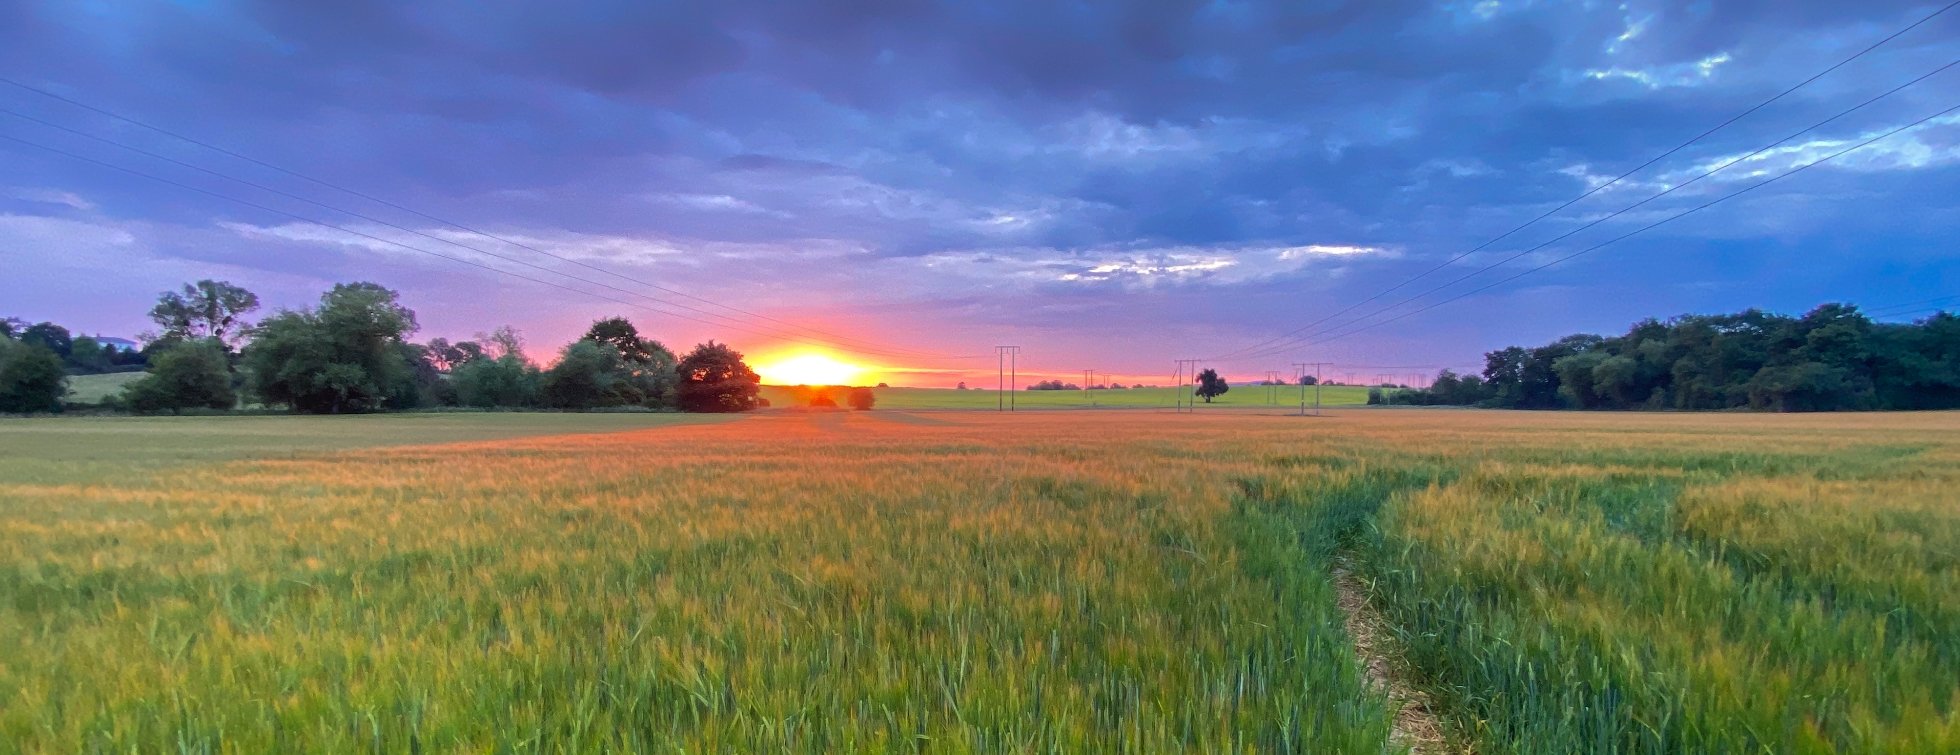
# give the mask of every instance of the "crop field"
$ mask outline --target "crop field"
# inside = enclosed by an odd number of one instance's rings
[[[1251,412],[765,413],[721,422],[680,415],[470,415],[21,420],[0,422],[0,676],[0,741],[22,751],[1259,752],[1393,753],[1412,742],[1398,727],[1398,702],[1363,671],[1332,574],[1348,570],[1386,624],[1381,644],[1444,722],[1450,747],[1489,752],[1956,752],[1960,742],[1960,415],[1670,415],[1344,409],[1316,419]]]

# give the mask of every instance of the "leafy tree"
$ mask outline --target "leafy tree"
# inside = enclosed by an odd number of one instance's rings
[[[633,402],[656,405],[670,402],[676,377],[677,357],[658,341],[641,337],[636,327],[624,317],[614,317],[594,322],[581,339],[613,347],[619,354],[623,376],[644,398]]]
[[[1513,346],[1485,353],[1486,364],[1483,374],[1487,386],[1492,390],[1499,405],[1509,407],[1521,407],[1523,392],[1523,368],[1529,352],[1522,348]]]
[[[1476,375],[1460,375],[1449,369],[1440,370],[1427,391],[1411,391],[1411,403],[1458,406],[1475,404],[1489,399],[1489,393],[1483,379]]]
[[[25,328],[18,337],[22,343],[44,348],[65,359],[72,352],[73,340],[69,331],[65,328],[50,322],[42,322]]]
[[[1751,408],[1781,412],[1798,411],[1821,411],[1844,408],[1845,396],[1850,393],[1851,376],[1844,369],[1815,362],[1804,361],[1765,367],[1748,382]]]
[[[27,326],[27,322],[19,318],[11,316],[7,317],[0,317],[0,340],[16,339],[21,331]]]
[[[698,412],[736,412],[753,410],[759,404],[759,377],[743,360],[742,355],[726,345],[710,341],[699,345],[678,363],[677,372],[679,377],[678,394],[679,405],[683,410]]]
[[[67,393],[66,377],[60,358],[52,350],[37,344],[0,340],[0,413],[59,412],[62,407],[62,399]]]
[[[150,366],[149,374],[129,385],[122,395],[131,410],[139,412],[175,411],[194,408],[231,409],[237,404],[232,384],[230,360],[223,346],[215,338],[191,341],[181,341],[160,353]]]
[[[1899,409],[1936,409],[1960,407],[1960,318],[1943,311],[1912,325],[1874,325],[1871,332],[1871,342],[1875,399],[1880,406]]]
[[[455,368],[452,374],[457,400],[461,405],[482,408],[506,407],[511,408],[531,407],[539,404],[541,375],[538,369],[514,354],[501,357],[473,359]]]
[[[664,354],[669,361],[673,361],[673,353],[656,341],[641,337],[636,326],[624,317],[613,317],[594,322],[581,339],[613,346],[620,354],[622,358],[630,362],[645,363],[654,361]]]
[[[1699,410],[1739,408],[1780,411],[1960,408],[1960,320],[1943,312],[1913,324],[1876,324],[1850,305],[1825,304],[1797,318],[1751,310],[1729,315],[1687,315],[1667,321],[1644,320],[1617,337],[1571,336],[1538,349],[1509,348],[1486,353],[1485,386],[1491,405],[1526,408],[1647,409],[1675,408]],[[1441,400],[1435,387],[1423,400]]]
[[[266,404],[287,406],[308,413],[368,412],[385,408],[405,394],[404,384],[413,385],[414,369],[403,348],[406,336],[418,329],[414,313],[399,303],[397,293],[373,283],[337,284],[314,310],[282,311],[260,323],[252,344],[246,347],[242,362],[254,389]]]
[[[1594,371],[1609,358],[1607,354],[1596,350],[1588,350],[1557,358],[1552,364],[1558,392],[1567,406],[1578,408],[1598,408],[1602,402],[1595,388]]]
[[[82,336],[74,339],[69,353],[64,361],[69,368],[85,374],[99,373],[107,370],[114,364],[115,352],[112,347],[106,346],[89,336]]]
[[[1223,395],[1229,391],[1229,386],[1224,378],[1218,375],[1215,369],[1208,368],[1197,374],[1197,384],[1196,395],[1203,398],[1206,403],[1212,403],[1215,397]]]
[[[486,357],[485,351],[482,345],[474,341],[461,341],[453,343],[444,338],[439,337],[430,340],[424,348],[427,361],[441,373],[451,373],[459,367],[472,361]]]
[[[493,358],[512,356],[523,358],[523,342],[519,332],[507,325],[486,334],[478,334],[477,339],[481,344],[484,354]]]
[[[963,381],[959,381],[956,387],[957,390],[967,390],[968,388],[967,384]]]
[[[875,392],[871,388],[861,387],[855,387],[850,390],[847,400],[850,407],[856,410],[863,411],[873,410],[876,402]]]
[[[430,352],[425,346],[404,341],[398,347],[404,362],[409,366],[406,379],[391,383],[386,408],[401,409],[455,404],[454,390],[433,361]]]
[[[163,292],[148,314],[160,329],[157,340],[182,341],[214,339],[225,349],[235,349],[251,325],[244,317],[259,308],[260,303],[256,294],[229,282],[206,279],[183,285],[180,290]]]
[[[576,410],[641,404],[646,397],[629,378],[624,359],[618,350],[609,344],[588,340],[580,340],[568,345],[563,351],[557,364],[543,374],[542,397],[545,404],[555,408]]]

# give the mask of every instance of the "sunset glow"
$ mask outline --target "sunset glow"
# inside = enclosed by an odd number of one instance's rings
[[[824,353],[806,351],[758,361],[754,368],[764,383],[779,385],[850,385],[858,377],[866,372],[865,367],[844,361]]]

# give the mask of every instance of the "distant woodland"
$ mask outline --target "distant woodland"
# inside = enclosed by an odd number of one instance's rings
[[[1389,389],[1372,398],[1373,402],[1486,406],[1523,409],[1832,411],[1943,409],[1960,407],[1960,318],[1944,311],[1914,323],[1878,323],[1847,304],[1825,304],[1797,317],[1752,310],[1726,315],[1684,315],[1666,321],[1646,319],[1619,336],[1572,335],[1535,348],[1513,347],[1487,352],[1483,375],[1460,375],[1444,370],[1428,389]]]

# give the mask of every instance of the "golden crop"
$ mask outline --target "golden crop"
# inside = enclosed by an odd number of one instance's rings
[[[333,451],[275,450],[327,429],[389,443],[399,418],[336,418],[257,425],[230,418],[143,421],[126,439],[105,425],[0,426],[0,741],[24,750],[489,751],[1380,752],[1389,745],[1391,705],[1363,682],[1326,575],[1336,557],[1370,578],[1417,674],[1483,749],[1533,751],[1533,742],[1670,752],[1705,744],[1785,751],[1955,749],[1960,672],[1955,481],[1960,471],[1960,419],[1948,415],[1684,416],[1349,410],[1333,418],[1133,412],[769,414],[718,424]],[[169,445],[171,427],[192,439],[277,430],[283,439],[204,458]],[[553,416],[537,431],[564,432],[578,417]]]

